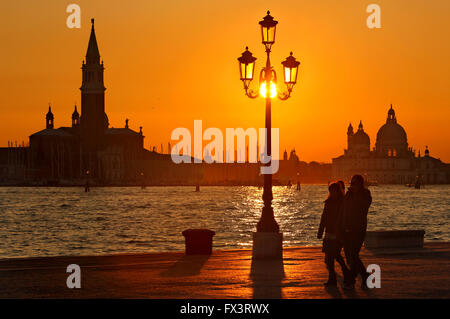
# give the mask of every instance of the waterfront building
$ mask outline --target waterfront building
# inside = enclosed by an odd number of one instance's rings
[[[386,123],[381,126],[378,131],[374,148],[370,150],[370,138],[364,130],[362,122],[359,123],[356,133],[351,123],[348,127],[347,132],[347,147],[344,151],[343,155],[332,159],[332,180],[341,179],[348,182],[353,174],[361,174],[370,182],[374,182],[384,184],[414,184],[418,178],[425,184],[441,184],[450,182],[450,165],[442,162],[440,159],[432,157],[428,148],[425,149],[425,156],[421,156],[419,151],[417,157],[413,148],[408,145],[407,135],[405,129],[398,123],[395,111],[391,105],[387,115]]]

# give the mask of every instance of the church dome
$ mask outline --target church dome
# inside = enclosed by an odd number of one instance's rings
[[[363,128],[362,122],[361,120],[357,131],[353,135],[353,128],[350,123],[347,131],[348,141],[348,154],[352,155],[361,156],[366,156],[370,151],[370,139],[368,135]]]
[[[377,134],[377,142],[384,143],[388,142],[391,143],[405,143],[407,142],[407,138],[406,133],[402,126],[396,123],[385,123],[379,130]]]
[[[377,145],[407,145],[407,136],[405,131],[402,126],[398,124],[395,114],[391,104],[391,108],[388,112],[388,117],[386,122],[379,130],[377,134]]]
[[[353,135],[352,140],[353,144],[358,145],[369,145],[370,147],[370,138],[366,132],[364,132],[362,122],[360,122],[358,129],[358,131]]]

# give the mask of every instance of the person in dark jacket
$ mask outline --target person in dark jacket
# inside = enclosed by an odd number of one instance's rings
[[[341,254],[342,244],[338,237],[341,232],[339,230],[340,224],[339,222],[341,217],[343,205],[343,199],[344,195],[340,183],[332,183],[329,187],[329,196],[325,202],[324,209],[321,218],[317,236],[320,240],[322,237],[325,230],[325,236],[323,240],[323,248],[322,250],[325,254],[325,262],[329,273],[328,280],[324,285],[328,287],[337,285],[336,275],[334,266],[335,260],[340,264],[344,277],[348,277],[348,273],[349,271]]]
[[[340,179],[337,183],[341,186],[341,189],[343,193],[344,196],[345,194],[345,183],[341,180]]]
[[[353,289],[357,275],[360,274],[362,281],[362,288],[366,288],[366,282],[368,274],[364,265],[359,256],[360,250],[365,238],[367,226],[367,216],[369,208],[372,202],[371,192],[364,187],[364,178],[360,175],[354,175],[351,180],[351,184],[344,198],[342,221],[342,225],[345,256],[350,269],[349,275],[344,280],[344,288],[349,289]]]

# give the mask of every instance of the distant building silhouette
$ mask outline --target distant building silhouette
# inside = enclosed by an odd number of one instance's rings
[[[141,125],[139,133],[131,129],[127,118],[123,128],[117,128],[109,127],[109,121],[105,109],[104,65],[101,60],[94,27],[93,18],[91,31],[85,59],[82,64],[81,105],[81,116],[78,112],[76,104],[72,116],[72,126],[55,128],[55,114],[50,105],[45,116],[45,128],[29,136],[29,146],[15,146],[10,142],[7,148],[0,148],[0,175],[2,184],[58,184],[84,184],[88,178],[93,184],[132,184],[138,181],[142,183],[143,173],[149,179],[182,181],[195,175],[196,168],[181,165],[175,167],[168,156],[144,149],[144,137]],[[169,171],[163,176],[163,170]]]
[[[69,180],[83,177],[88,170],[91,179],[95,180],[112,181],[135,177],[138,173],[135,162],[144,159],[145,151],[143,145],[144,137],[142,132],[135,132],[128,127],[128,119],[125,128],[110,128],[105,108],[104,64],[101,60],[94,27],[94,21],[92,18],[92,27],[85,59],[82,64],[81,105],[81,117],[75,105],[72,115],[72,126],[55,128],[54,123],[55,118],[50,106],[46,118],[46,128],[30,136],[31,171],[34,178],[52,180]]]
[[[85,59],[82,64],[81,103],[80,114],[75,104],[71,118],[72,126],[55,128],[55,122],[58,118],[50,104],[45,115],[45,128],[29,136],[29,145],[8,142],[8,147],[0,148],[0,185],[85,185],[87,181],[93,185],[262,185],[263,177],[260,173],[261,163],[248,163],[248,147],[246,154],[235,154],[245,159],[245,163],[173,164],[170,155],[172,148],[169,142],[166,154],[157,153],[154,145],[151,151],[144,148],[144,137],[141,125],[138,132],[131,129],[129,119],[125,119],[124,127],[118,128],[110,127],[105,105],[104,66],[101,60],[94,27],[93,21]],[[313,162],[309,163],[301,161],[293,148],[289,153],[285,150],[279,164],[279,171],[274,176],[274,185],[287,185],[288,181],[304,183],[327,183],[331,178],[348,180],[353,173],[360,173],[372,180],[387,183],[413,183],[417,175],[423,175],[422,181],[426,183],[436,183],[449,182],[448,164],[444,164],[439,160],[431,157],[427,147],[424,157],[415,157],[414,152],[408,147],[405,130],[397,123],[394,111],[391,106],[386,123],[379,129],[375,149],[370,152],[370,139],[360,123],[356,134],[350,124],[347,132],[348,146],[343,155],[333,159],[333,164]]]
[[[347,148],[341,156],[332,159],[332,178],[336,180],[341,179],[349,181],[352,175],[357,174],[361,174],[365,176],[367,180],[385,184],[412,184],[420,176],[424,183],[430,184],[439,183],[450,183],[450,175],[449,164],[442,163],[439,159],[431,157],[427,148],[425,157],[421,157],[420,154],[416,157],[412,148],[408,146],[407,135],[402,126],[398,124],[395,112],[391,104],[387,117],[386,123],[379,128],[374,149],[370,151],[370,138],[364,131],[362,122],[358,125],[358,129],[355,133],[350,122],[347,132]]]

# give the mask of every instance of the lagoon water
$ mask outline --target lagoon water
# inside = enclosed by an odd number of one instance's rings
[[[138,187],[91,188],[91,193],[84,193],[84,188],[2,187],[0,191],[0,258],[69,255],[94,255],[133,252],[184,251],[184,239],[180,232],[189,228],[207,228],[215,231],[214,249],[251,248],[253,231],[260,216],[262,204],[262,190],[255,187],[202,187],[198,194],[193,187],[148,187],[143,190]],[[450,185],[435,185],[419,190],[402,186],[383,186],[371,187],[373,201],[368,218],[368,229],[425,229],[425,241],[450,241]],[[284,246],[321,245],[316,238],[317,229],[327,191],[327,185],[303,185],[299,193],[294,188],[275,187],[273,204],[276,218],[284,235]]]

